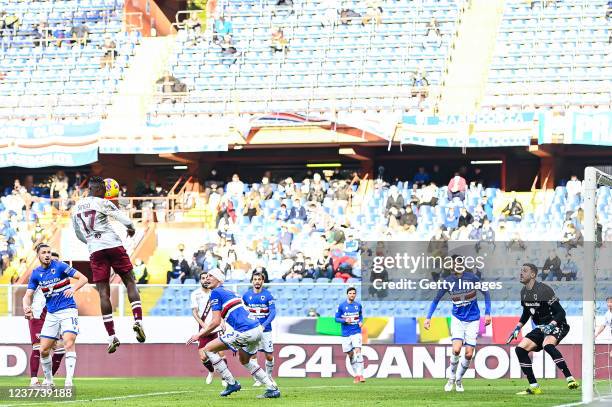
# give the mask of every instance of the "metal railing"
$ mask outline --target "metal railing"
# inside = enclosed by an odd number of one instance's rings
[[[141,284],[137,285],[143,304],[145,314],[149,314],[151,310],[157,306],[164,297],[164,290],[174,290],[184,292],[190,292],[201,287],[193,278],[184,284]],[[24,317],[22,299],[27,289],[27,285],[9,284],[0,285],[0,317],[9,316]],[[111,300],[115,316],[132,316],[131,309],[124,284],[111,284]],[[267,283],[265,287],[272,291],[282,289],[295,289],[302,288],[309,289],[322,288],[329,290],[349,287],[349,283],[319,283],[309,282],[295,283],[289,282],[287,283]],[[223,286],[237,293],[242,293],[252,287],[246,279],[243,283],[227,282]],[[78,306],[80,296],[99,296],[94,284],[87,284],[75,297]],[[99,309],[91,309],[84,304],[83,308],[88,315],[95,316],[101,315]],[[280,296],[276,302],[278,306],[289,305],[289,300]],[[171,296],[169,302],[183,302],[177,300],[175,296]],[[190,304],[184,304],[186,312],[190,313]],[[147,298],[152,298],[148,303]],[[150,289],[151,293],[147,293]]]

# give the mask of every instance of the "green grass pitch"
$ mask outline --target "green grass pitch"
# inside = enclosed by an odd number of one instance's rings
[[[61,405],[97,407],[102,406],[160,406],[262,406],[327,406],[331,407],[392,406],[441,406],[463,407],[490,406],[552,406],[580,401],[580,390],[568,391],[563,379],[540,381],[545,394],[537,396],[516,396],[516,392],[523,390],[527,384],[526,380],[498,380],[468,379],[464,381],[465,392],[461,394],[444,392],[443,388],[445,381],[437,379],[371,379],[362,384],[353,384],[351,379],[277,379],[283,395],[280,399],[256,400],[257,395],[263,393],[263,388],[253,388],[251,378],[241,378],[242,390],[223,399],[217,394],[222,390],[220,380],[215,377],[213,384],[206,386],[202,378],[139,378],[111,379],[79,378],[75,380],[77,400],[68,402],[43,402],[0,400],[0,406],[49,405]],[[2,377],[0,381],[0,387],[15,386],[26,386],[29,382],[28,377],[10,378]],[[64,380],[57,380],[56,385],[62,385]]]

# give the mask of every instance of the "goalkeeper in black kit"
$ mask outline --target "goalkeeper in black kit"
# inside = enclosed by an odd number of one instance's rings
[[[537,326],[525,336],[515,349],[521,368],[529,382],[529,387],[518,395],[536,395],[543,393],[535,377],[529,352],[537,352],[543,350],[549,354],[557,366],[563,373],[566,378],[568,389],[577,389],[580,385],[573,377],[561,353],[556,347],[567,334],[570,328],[565,319],[566,314],[552,288],[544,283],[536,281],[537,267],[529,262],[521,266],[520,281],[524,286],[521,290],[521,303],[523,311],[519,322],[507,341],[509,343],[518,337],[521,329],[531,318]]]

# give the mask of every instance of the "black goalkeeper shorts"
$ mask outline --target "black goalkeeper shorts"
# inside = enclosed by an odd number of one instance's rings
[[[525,337],[529,339],[534,342],[537,346],[537,351],[543,350],[543,345],[544,339],[548,336],[554,336],[557,340],[558,345],[568,333],[571,327],[566,323],[557,326],[552,333],[548,334],[544,334],[541,329],[537,327],[527,334]]]

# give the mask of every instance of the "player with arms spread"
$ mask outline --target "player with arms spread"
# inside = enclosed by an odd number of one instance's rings
[[[431,318],[440,300],[448,292],[453,303],[451,320],[452,354],[449,369],[449,378],[444,388],[446,392],[452,391],[454,384],[456,392],[464,392],[462,381],[463,377],[468,368],[474,355],[480,324],[480,311],[477,301],[477,291],[474,287],[480,280],[475,274],[469,271],[465,271],[465,267],[455,257],[453,264],[453,274],[446,278],[446,286],[452,289],[440,288],[430,306],[424,325],[425,330],[430,328]],[[489,325],[491,321],[491,299],[488,291],[481,290],[485,299],[485,325]],[[464,356],[460,359],[461,347],[465,348]]]
[[[521,290],[521,304],[523,308],[523,312],[518,324],[508,339],[507,343],[517,338],[522,328],[530,318],[537,327],[526,335],[515,349],[522,371],[526,375],[530,385],[525,391],[517,393],[521,395],[537,395],[543,393],[534,375],[529,352],[533,351],[537,352],[543,350],[549,354],[557,366],[563,373],[566,378],[568,389],[577,389],[580,385],[573,377],[561,353],[556,347],[567,334],[570,329],[565,317],[566,313],[551,287],[536,280],[537,268],[534,264],[526,263],[521,266],[520,281],[524,286]]]
[[[347,300],[339,304],[335,317],[336,322],[341,323],[342,345],[342,350],[349,357],[354,373],[354,383],[366,382],[363,376],[363,357],[361,353],[362,339],[363,309],[361,304],[355,300],[356,296],[356,289],[353,287],[349,287],[346,292],[347,296]]]
[[[109,337],[108,353],[114,353],[120,343],[115,333],[110,296],[110,275],[111,267],[121,279],[126,287],[135,321],[133,326],[138,342],[143,343],[146,339],[142,324],[142,309],[140,297],[136,284],[130,259],[123,246],[121,240],[114,230],[110,222],[109,217],[117,220],[126,226],[128,237],[134,236],[135,230],[132,221],[111,202],[104,199],[105,191],[104,180],[98,176],[90,177],[89,184],[90,196],[80,199],[72,209],[72,222],[77,238],[88,246],[90,254],[90,263],[93,275],[93,281],[96,285],[100,298],[100,303],[104,325]]]
[[[257,320],[253,319],[238,295],[222,286],[225,276],[219,269],[211,269],[208,274],[208,283],[211,290],[210,301],[213,314],[212,321],[189,339],[188,344],[197,342],[200,337],[208,335],[220,326],[221,322],[225,320],[226,325],[232,328],[231,332],[227,331],[218,338],[210,342],[204,347],[204,351],[216,370],[227,383],[227,388],[219,394],[224,397],[240,390],[241,386],[229,370],[226,364],[217,352],[228,349],[238,353],[240,362],[250,373],[254,379],[260,381],[267,387],[267,391],[257,398],[277,398],[281,395],[279,390],[272,380],[251,357],[256,354],[262,337],[263,329]]]
[[[212,319],[210,296],[211,289],[209,289],[207,277],[208,271],[203,271],[200,275],[200,280],[201,288],[194,290],[191,294],[191,302],[192,314],[194,318],[198,323],[198,329],[205,328],[205,323],[209,323]],[[204,351],[204,347],[210,342],[218,337],[218,333],[222,329],[219,327],[208,335],[200,337],[198,341],[198,350],[200,358],[204,366],[209,372],[206,379],[206,384],[212,384],[214,368]],[[222,351],[218,353],[223,357]]]
[[[75,339],[79,333],[77,307],[73,297],[75,292],[88,283],[88,278],[65,263],[51,259],[51,248],[45,244],[40,244],[37,248],[37,254],[41,265],[32,271],[26,293],[23,298],[23,309],[27,319],[33,318],[32,304],[35,291],[40,287],[46,302],[47,314],[40,335],[40,354],[45,380],[42,386],[53,386],[52,362],[50,352],[57,341],[62,337],[66,354],[66,374],[65,387],[72,387],[76,361]],[[71,286],[70,277],[77,279],[74,288]]]
[[[272,322],[276,315],[275,300],[270,291],[263,287],[264,281],[264,274],[255,272],[252,277],[252,288],[245,292],[242,298],[245,305],[253,317],[259,321],[263,328],[263,332],[259,350],[265,354],[266,362],[265,361],[266,372],[270,378],[272,378],[274,366],[272,331]],[[261,382],[256,381],[253,385],[256,387],[262,386]]]

